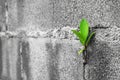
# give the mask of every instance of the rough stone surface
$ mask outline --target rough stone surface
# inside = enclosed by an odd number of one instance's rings
[[[90,45],[90,47],[88,47],[88,54],[89,58],[88,59],[88,63],[85,67],[86,71],[85,71],[86,73],[85,74],[86,80],[120,80],[120,64],[119,66],[120,60],[119,61],[120,55],[119,56],[120,49],[120,43],[119,38],[120,34],[118,33],[120,33],[120,29],[116,27],[116,28],[103,29],[99,30],[96,31],[96,35],[94,39]]]
[[[77,56],[77,50],[78,52],[79,48],[80,45],[78,44],[79,42],[75,40],[61,40],[57,39],[43,38],[35,38],[37,39],[32,38],[28,38],[27,40],[29,44],[29,51],[30,49],[29,56],[29,66],[30,74],[29,79],[32,80],[84,80],[82,79],[83,73],[83,66],[82,61],[83,63],[82,56]],[[28,51],[27,49],[26,51]],[[75,45],[77,46],[74,46]]]
[[[119,4],[120,4],[119,0],[81,0],[44,0],[8,0],[8,13],[9,17],[8,18],[9,30],[12,31],[24,29],[32,31],[41,30],[46,30],[68,26],[73,27],[77,27],[79,26],[79,22],[82,18],[86,18],[90,23],[90,25],[91,27],[101,24],[105,27],[107,27],[111,25],[117,25],[119,28],[119,19],[120,13]]]
[[[100,24],[104,25],[104,27],[106,27],[112,24],[112,25],[114,24],[118,26],[120,25],[119,22],[120,10],[119,6],[120,8],[120,1],[118,0],[53,0],[53,2],[52,2],[54,6],[53,9],[53,21],[54,27],[62,27],[67,26],[76,27],[80,26],[78,25],[81,18],[85,18],[90,22],[90,26],[92,26],[92,27],[97,25]]]
[[[8,1],[9,9],[8,8],[9,16],[9,22],[8,20],[9,25],[9,29],[10,31],[14,31],[19,29],[24,28],[27,30],[37,30],[42,29],[40,30],[45,29],[43,30],[47,29],[51,29],[52,27],[52,22],[51,18],[53,17],[51,17],[52,11],[53,13],[51,6],[52,8],[52,5],[50,1],[48,0],[43,0],[45,1],[41,0],[10,0]]]
[[[49,38],[64,39],[69,39],[76,40],[77,38],[76,37],[71,30],[77,30],[77,28],[72,28],[68,26],[66,27],[56,29],[52,29],[44,31],[41,30],[37,31],[30,31],[22,30],[16,31],[12,31],[0,32],[0,36],[3,37],[15,37],[19,38],[26,37],[41,38]]]

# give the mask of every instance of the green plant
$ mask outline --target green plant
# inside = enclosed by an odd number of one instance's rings
[[[85,47],[78,52],[78,54],[82,53],[83,51],[85,51],[92,37],[95,34],[95,32],[93,32],[91,34],[89,33],[89,24],[88,24],[88,21],[86,19],[83,19],[81,21],[79,27],[81,29],[78,31],[77,30],[72,30],[72,31],[78,38],[80,40],[81,43]],[[90,34],[90,35],[89,34]]]

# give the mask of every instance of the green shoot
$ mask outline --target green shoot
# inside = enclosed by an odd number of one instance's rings
[[[77,36],[81,43],[84,47],[84,49],[82,49],[77,53],[79,54],[83,53],[83,52],[86,48],[88,45],[90,41],[90,40],[95,33],[96,32],[92,32],[90,35],[91,36],[88,36],[89,34],[89,25],[87,20],[86,19],[82,19],[79,26],[80,30],[78,31],[76,30],[72,30],[73,33]]]

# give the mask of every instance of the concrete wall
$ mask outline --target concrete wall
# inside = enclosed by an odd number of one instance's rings
[[[94,39],[90,45],[88,49],[88,63],[85,67],[86,72],[85,76],[87,80],[119,80],[120,78],[120,71],[119,73],[120,69],[120,63],[119,65],[120,61],[119,62],[120,55],[119,57],[120,48],[119,44],[120,44],[119,38],[120,34],[120,29],[113,27],[115,28],[111,28],[103,30],[103,29],[95,31],[97,32],[97,33]]]
[[[6,16],[5,7],[6,9],[5,4],[6,0],[0,0],[0,31],[3,30],[3,32],[6,28],[5,29],[6,23],[6,17],[5,14]]]
[[[119,56],[120,49],[119,43],[120,45],[120,31],[119,27],[120,23],[120,1],[118,0],[0,0],[0,57],[0,80],[120,80],[120,64],[119,66],[120,61]],[[72,34],[71,29],[77,29],[79,25],[79,22],[82,18],[86,18],[90,24],[91,30],[95,31],[96,33],[95,37],[93,37],[90,44],[87,49],[87,64],[85,65],[82,63],[84,62],[82,53],[81,55],[76,54],[82,46],[76,38],[76,36]]]
[[[86,18],[90,23],[90,26],[93,27],[99,24],[100,24],[106,27],[112,25],[116,24],[115,25],[119,26],[119,18],[120,14],[119,4],[120,4],[119,0],[82,0],[43,0],[45,1],[39,0],[8,0],[8,20],[9,27],[8,25],[10,31],[14,31],[22,28],[31,30],[38,30],[38,29],[42,30],[46,30],[63,27],[69,26],[72,27],[78,27],[78,24],[82,17]]]

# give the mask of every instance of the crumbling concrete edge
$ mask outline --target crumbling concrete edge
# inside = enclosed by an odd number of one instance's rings
[[[0,33],[0,37],[6,37],[13,38],[11,37],[24,38],[22,37],[30,38],[28,37],[35,38],[51,38],[66,39],[77,39],[76,36],[75,37],[71,30],[75,29],[76,31],[76,28],[64,27],[62,28],[53,29],[45,31],[38,30],[34,31],[31,31],[27,30],[29,31],[25,30],[20,30],[12,32],[13,31],[7,31],[3,32],[5,31],[1,32]]]

